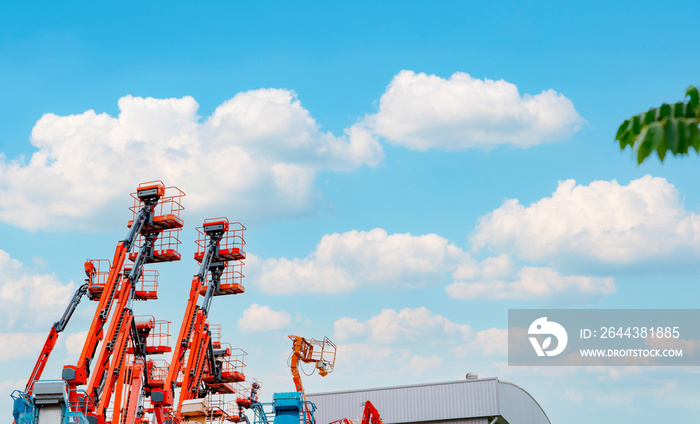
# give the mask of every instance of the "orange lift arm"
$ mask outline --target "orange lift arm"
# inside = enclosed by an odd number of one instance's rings
[[[300,337],[293,336],[289,336],[290,338],[294,337],[293,340],[293,351],[291,359],[290,367],[293,378],[293,381],[297,392],[304,393],[303,385],[301,379],[299,371],[299,360],[302,353],[302,349],[312,349],[304,338]]]
[[[110,323],[107,335],[108,342],[104,343],[98,357],[93,375],[88,386],[87,393],[91,395],[96,404],[95,413],[96,417],[103,417],[109,404],[116,382],[116,378],[124,368],[124,358],[128,341],[132,340],[135,346],[134,351],[137,357],[145,361],[145,349],[141,344],[133,320],[133,313],[131,307],[134,297],[136,284],[141,275],[145,263],[151,252],[153,244],[160,233],[156,232],[144,233],[144,243],[140,248],[132,268],[124,273],[118,292],[118,296],[114,316]]]
[[[69,365],[64,367],[62,376],[67,382],[72,390],[80,384],[86,384],[89,376],[89,372],[90,364],[95,354],[98,343],[102,340],[103,332],[103,328],[108,319],[113,303],[116,290],[118,285],[117,282],[121,275],[120,272],[128,251],[123,241],[118,243],[109,273],[105,285],[104,290],[99,300],[98,305],[76,366]]]
[[[121,397],[122,393],[126,395],[126,403],[122,410],[121,403],[121,398],[118,403],[115,395],[114,414],[112,424],[134,424],[141,420],[141,413],[143,391],[145,379],[144,379],[146,367],[143,359],[136,359],[129,367],[127,372],[124,376],[126,390],[117,391],[117,395]]]
[[[176,215],[154,216],[156,206],[165,193],[165,188],[161,182],[154,182],[140,185],[135,195],[134,220],[129,222],[129,231],[125,240],[118,243],[113,262],[100,297],[100,302],[84,345],[78,365],[64,367],[63,377],[68,383],[70,389],[85,383],[89,375],[89,367],[103,334],[103,328],[106,323],[113,305],[116,305],[109,326],[106,340],[102,346],[86,391],[94,403],[94,409],[88,412],[99,424],[105,421],[111,397],[125,367],[125,357],[127,345],[130,340],[134,343],[134,353],[140,358],[145,360],[145,348],[141,345],[134,322],[131,306],[135,296],[135,286],[142,274],[144,264],[148,262],[179,260],[179,254],[168,256],[155,255],[154,244],[160,234],[165,230],[182,227],[182,221]],[[130,269],[122,271],[125,258],[136,242],[138,236],[142,236],[142,242],[137,253],[128,256],[135,262]],[[71,404],[80,404],[81,399],[71,399]],[[78,397],[77,391],[71,390]]]
[[[172,406],[175,387],[178,376],[184,365],[185,354],[189,348],[189,343],[195,329],[197,314],[197,302],[200,290],[203,285],[197,274],[193,279],[185,312],[182,323],[180,327],[178,338],[173,351],[173,358],[165,381],[163,390],[152,394],[152,400],[155,405],[157,415],[162,412],[162,406]],[[159,418],[158,423],[163,423]],[[159,412],[159,405],[161,408]]]
[[[64,366],[62,377],[68,384],[70,389],[75,389],[78,385],[86,384],[90,373],[90,364],[95,355],[98,344],[102,339],[104,326],[110,313],[121,275],[121,270],[128,254],[131,250],[136,239],[144,227],[153,226],[153,214],[155,205],[166,190],[162,184],[151,185],[137,189],[137,195],[143,202],[143,206],[136,216],[125,239],[117,244],[109,273],[105,283],[104,291],[100,298],[99,302],[79,358],[77,366]]]
[[[190,347],[190,353],[180,392],[180,394],[177,406],[177,412],[181,409],[183,401],[187,400],[200,398],[205,396],[206,392],[200,393],[201,384],[205,361],[208,357],[211,344],[211,334],[205,321],[207,317],[200,311],[198,311],[197,318],[198,327],[202,330],[197,332],[193,336]]]
[[[50,356],[58,338],[58,334],[62,332],[72,316],[83,295],[87,294],[88,288],[88,283],[82,285],[77,289],[70,302],[61,319],[53,324],[51,328],[48,336],[30,377],[24,391],[31,395],[34,382],[40,379],[46,364]]]
[[[174,405],[174,394],[178,376],[184,367],[185,371],[175,414],[179,411],[184,400],[200,397],[200,388],[206,359],[209,373],[218,374],[217,364],[213,357],[212,342],[207,320],[213,296],[220,290],[220,278],[226,267],[226,261],[245,258],[245,254],[241,252],[234,254],[220,252],[220,242],[229,230],[229,223],[226,218],[205,221],[202,230],[207,239],[206,246],[202,254],[195,254],[195,259],[201,261],[200,270],[193,278],[185,312],[173,353],[173,358],[162,390],[155,389],[151,393],[151,399],[158,424],[162,424],[165,417],[165,411]],[[202,291],[204,296],[201,305],[196,304]],[[186,365],[185,358],[188,350],[189,356]],[[211,277],[208,282],[207,276]]]
[[[128,278],[123,278],[118,298],[116,304],[116,311],[108,329],[106,341],[103,345],[95,365],[94,371],[86,390],[95,403],[95,416],[102,417],[107,407],[116,379],[121,370],[118,366],[123,359],[133,318],[131,310],[126,307],[131,290]]]
[[[293,342],[293,349],[291,358],[290,367],[297,392],[302,393],[304,400],[306,400],[299,370],[300,366],[299,360],[305,363],[312,363],[322,377],[333,371],[336,353],[336,345],[326,337],[322,340],[308,339],[299,336],[291,335],[288,336]]]

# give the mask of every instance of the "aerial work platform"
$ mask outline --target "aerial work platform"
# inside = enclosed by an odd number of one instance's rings
[[[245,292],[245,288],[242,283],[243,277],[242,268],[245,262],[239,261],[235,262],[223,262],[224,269],[222,273],[221,273],[218,290],[213,291],[213,296],[217,296],[235,294],[240,294]],[[203,285],[200,289],[200,295],[205,296],[209,285]]]
[[[128,221],[127,228],[131,227],[138,213],[144,206],[143,198],[145,193],[153,192],[158,193],[160,197],[157,204],[153,207],[151,219],[144,223],[141,231],[148,232],[182,228],[183,226],[183,221],[180,217],[180,212],[185,209],[182,205],[182,197],[186,196],[183,191],[175,187],[165,187],[162,181],[153,181],[140,184],[136,192],[130,194],[134,202],[133,206],[129,208],[133,215],[132,220]]]
[[[242,248],[245,245],[244,234],[246,227],[239,222],[229,223],[228,219],[223,217],[204,220],[203,226],[195,228],[198,232],[197,246],[197,250],[194,255],[195,260],[201,262],[204,257],[209,240],[208,234],[214,231],[219,231],[223,232],[216,251],[213,257],[213,261],[228,261],[245,259],[246,255]]]
[[[150,252],[145,259],[145,263],[154,263],[178,261],[182,258],[178,250],[180,243],[181,245],[180,236],[181,228],[176,229],[162,230],[154,241]],[[144,235],[140,235],[135,242],[137,247],[143,246],[146,240]],[[128,256],[131,261],[136,261],[139,251],[132,251]]]

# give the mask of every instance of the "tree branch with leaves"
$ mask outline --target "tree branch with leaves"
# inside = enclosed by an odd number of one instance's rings
[[[628,146],[637,151],[638,164],[642,163],[652,152],[656,151],[660,160],[663,161],[667,153],[680,154],[687,154],[691,147],[700,154],[700,131],[698,127],[700,120],[700,102],[698,87],[690,86],[686,91],[686,102],[679,102],[672,104],[665,103],[658,107],[634,116],[626,120],[620,125],[615,139],[619,141],[620,149],[623,150]]]

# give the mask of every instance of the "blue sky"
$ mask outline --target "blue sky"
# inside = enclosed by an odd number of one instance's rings
[[[467,371],[514,382],[531,392],[554,422],[587,422],[595,419],[641,421],[668,416],[685,419],[697,416],[697,368],[508,368],[505,332],[508,308],[696,308],[700,246],[696,154],[636,165],[632,151],[620,152],[613,140],[618,125],[629,116],[661,103],[679,101],[689,84],[698,84],[699,54],[693,34],[700,6],[693,2],[592,2],[574,5],[557,2],[395,2],[312,2],[211,2],[205,5],[176,2],[121,2],[118,7],[89,2],[0,3],[0,147],[0,291],[2,392],[23,387],[48,330],[83,277],[82,264],[86,258],[111,258],[116,242],[125,236],[130,196],[138,183],[157,178],[186,191],[181,262],[160,265],[160,299],[137,304],[135,313],[171,320],[176,333],[192,274],[195,230],[206,217],[226,216],[247,226],[246,294],[215,299],[211,320],[223,324],[225,339],[248,352],[246,374],[263,381],[263,398],[294,388],[285,362],[291,346],[286,334],[332,338],[340,347],[335,373],[303,380],[310,392],[461,379]],[[44,376],[57,377],[63,364],[73,363],[95,305],[85,300],[60,340]],[[11,412],[9,395],[0,407],[8,418]]]

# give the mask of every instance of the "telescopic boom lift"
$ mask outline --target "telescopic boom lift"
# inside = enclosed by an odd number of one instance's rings
[[[244,289],[239,281],[242,276],[239,271],[232,279],[221,278],[230,273],[245,258],[243,234],[245,227],[239,223],[230,224],[227,218],[207,219],[199,230],[200,236],[198,241],[199,249],[195,254],[195,258],[200,264],[199,272],[193,277],[190,291],[178,338],[174,347],[172,360],[163,388],[152,391],[151,398],[157,423],[163,424],[166,418],[182,421],[181,409],[184,401],[203,398],[209,393],[228,392],[225,383],[244,380],[244,375],[228,377],[222,372],[222,359],[227,353],[219,348],[215,349],[208,317],[213,296],[242,293]],[[177,384],[181,386],[177,402],[175,404],[175,393]],[[197,303],[200,295],[204,297],[200,304]],[[177,381],[182,374],[182,382]],[[229,263],[238,260],[237,264]]]

